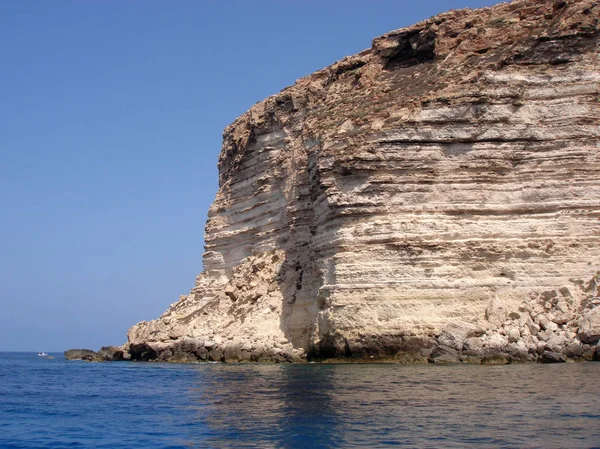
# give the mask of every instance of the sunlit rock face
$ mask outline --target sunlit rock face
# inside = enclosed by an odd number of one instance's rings
[[[594,338],[578,339],[579,321],[599,305],[596,273],[600,268],[600,92],[599,27],[600,5],[595,0],[545,1],[525,0],[477,10],[455,10],[374,39],[371,48],[297,81],[294,85],[257,104],[226,129],[219,164],[219,189],[206,223],[204,268],[190,294],[180,298],[158,320],[136,324],[128,333],[130,347],[166,360],[292,361],[315,358],[344,357],[364,360],[435,361],[501,361],[519,355],[524,361],[563,353],[570,344],[581,345],[581,357],[593,358]]]

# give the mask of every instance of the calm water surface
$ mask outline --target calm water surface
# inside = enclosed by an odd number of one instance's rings
[[[183,365],[119,362],[95,364],[64,360],[61,353],[49,360],[26,353],[0,353],[0,448],[333,448],[358,447],[371,448],[393,446],[436,448],[474,447],[583,448],[600,447],[600,363],[549,365],[466,366],[340,365],[231,365],[211,364]]]

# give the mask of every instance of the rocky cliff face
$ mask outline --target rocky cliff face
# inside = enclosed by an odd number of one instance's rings
[[[592,358],[600,333],[600,144],[600,89],[599,28],[600,6],[596,0],[542,1],[523,0],[483,9],[452,11],[374,39],[371,48],[297,81],[294,85],[256,105],[226,129],[219,164],[219,192],[210,210],[205,235],[204,268],[190,294],[180,298],[158,320],[136,324],[129,332],[127,348],[134,359],[194,360],[296,360],[337,357],[365,360],[506,362],[512,360]]]

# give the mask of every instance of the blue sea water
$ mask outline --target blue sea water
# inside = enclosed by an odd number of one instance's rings
[[[341,365],[262,365],[130,363],[126,362],[92,363],[65,360],[61,354],[52,354],[53,359],[40,358],[34,353],[0,353],[0,448],[354,448],[373,448],[393,446],[433,448],[491,447],[554,448],[581,448],[600,447],[600,363],[549,365],[467,366]]]

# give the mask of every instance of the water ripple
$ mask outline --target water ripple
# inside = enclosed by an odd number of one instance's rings
[[[120,363],[92,364],[66,361],[58,354],[55,359],[40,359],[34,354],[0,353],[0,448],[115,448],[148,447],[164,449],[195,448],[366,448],[389,447],[458,448],[469,447],[504,448],[587,448],[600,446],[600,398],[596,387],[600,381],[600,364],[481,366],[324,365],[226,365],[214,364],[184,365]]]

